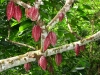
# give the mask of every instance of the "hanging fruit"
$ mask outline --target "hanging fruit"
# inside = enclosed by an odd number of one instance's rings
[[[61,12],[59,15],[59,21],[61,22],[63,20],[64,16],[63,12],[62,14]]]
[[[51,31],[50,33],[49,31],[48,37],[49,35],[50,42],[52,45],[53,46],[56,44],[57,38],[55,33]]]
[[[39,25],[35,25],[32,29],[32,36],[36,42],[38,41],[41,35],[42,30]]]
[[[44,43],[43,47],[44,45],[43,50],[46,51],[47,50],[50,44],[50,41],[49,36],[47,36],[44,41]]]
[[[33,7],[32,7],[26,10],[26,17],[30,18],[33,22],[34,21],[38,20],[39,14],[39,12],[37,8]]]
[[[7,6],[6,13],[8,22],[13,16],[14,12],[14,6],[15,6],[14,2],[10,1]]]
[[[53,66],[51,65],[46,69],[51,73],[53,73]]]
[[[50,33],[49,31],[49,33],[45,39],[44,42],[44,50],[45,52],[50,45],[51,44],[53,46],[56,44],[57,38],[55,33],[51,31]]]
[[[26,63],[25,65],[24,63],[24,67],[27,72],[30,70],[31,66],[31,64],[30,63]]]
[[[79,44],[76,44],[75,47],[76,56],[78,56],[80,52],[80,48]]]
[[[84,51],[85,47],[85,45],[81,45],[83,46],[80,46],[80,50]]]
[[[45,56],[41,56],[39,60],[38,61],[39,66],[44,70],[46,70],[47,66],[47,61]]]
[[[55,57],[56,64],[59,66],[61,64],[62,60],[62,55],[59,53],[57,53]]]
[[[14,14],[13,16],[19,23],[22,16],[22,13],[20,7],[19,6],[15,6],[14,9]]]

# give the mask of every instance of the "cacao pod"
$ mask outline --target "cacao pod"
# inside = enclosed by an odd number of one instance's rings
[[[8,21],[13,17],[14,11],[14,6],[15,6],[14,2],[10,1],[7,6],[6,15],[7,15],[7,19]]]
[[[44,43],[43,47],[44,45],[43,50],[46,51],[50,44],[50,41],[49,36],[47,36],[44,41]]]
[[[14,10],[14,14],[13,16],[19,23],[22,16],[22,13],[20,7],[18,6],[13,7],[16,8]]]
[[[85,47],[85,45],[81,45],[83,46],[80,46],[80,50],[84,51]]]
[[[48,37],[49,35],[50,42],[52,45],[53,46],[56,44],[57,38],[55,33],[51,31],[50,33],[49,31]]]
[[[76,56],[78,56],[80,52],[80,48],[79,44],[76,44],[75,47]]]
[[[53,72],[53,68],[52,65],[50,65],[47,70],[51,73]]]
[[[56,64],[59,66],[61,64],[62,60],[62,55],[59,53],[57,53],[55,57]]]
[[[44,70],[46,70],[47,65],[47,61],[45,56],[41,56],[39,60],[38,61],[39,66]]]
[[[26,13],[26,17],[30,18],[33,22],[34,21],[38,20],[39,14],[39,12],[37,8],[33,7],[28,9],[27,9]]]
[[[42,30],[39,25],[35,25],[32,29],[32,36],[36,42],[38,41],[41,35]]]
[[[44,43],[43,47],[44,45],[43,50],[46,51],[50,44],[50,41],[49,36],[47,36],[44,41]]]
[[[29,71],[31,67],[31,64],[30,63],[26,63],[25,65],[24,63],[24,67],[26,71]]]
[[[61,12],[59,15],[59,21],[61,22],[63,20],[64,16],[63,12],[62,14]]]
[[[51,43],[52,47],[53,46],[56,44],[57,38],[55,33],[51,31],[50,33],[49,31],[49,33],[45,39],[44,42],[44,51],[47,50],[47,49]]]

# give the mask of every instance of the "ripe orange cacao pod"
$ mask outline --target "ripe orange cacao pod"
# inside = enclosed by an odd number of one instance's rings
[[[46,70],[47,66],[47,61],[45,56],[41,56],[39,60],[38,61],[39,66],[44,70]]]
[[[14,2],[10,1],[7,6],[6,13],[8,22],[13,16],[14,12],[14,6],[15,6]]]
[[[36,42],[38,41],[41,35],[42,30],[39,25],[35,25],[32,29],[32,36]]]
[[[26,71],[29,71],[31,67],[31,64],[30,63],[26,63],[25,65],[24,63],[24,67]]]
[[[78,56],[80,52],[80,48],[79,44],[76,44],[75,47],[76,56]]]
[[[32,7],[28,9],[27,9],[26,13],[26,17],[30,18],[32,21],[36,21],[37,20],[39,16],[39,12],[37,8],[33,7]]]
[[[55,33],[51,31],[50,33],[49,31],[48,37],[49,35],[50,42],[52,45],[53,46],[56,44],[57,38]]]
[[[47,36],[44,41],[43,50],[46,51],[50,44],[50,41],[49,36]]]
[[[62,21],[64,17],[64,15],[65,14],[61,13],[59,15],[59,21]]]
[[[19,23],[22,16],[22,13],[20,7],[19,6],[15,6],[14,9],[14,14],[13,16]]]
[[[55,57],[56,64],[59,66],[61,64],[62,60],[62,55],[59,53],[57,53]]]

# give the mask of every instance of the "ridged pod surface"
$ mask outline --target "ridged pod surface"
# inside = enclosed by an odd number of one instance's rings
[[[38,61],[38,65],[44,70],[46,70],[47,66],[47,61],[45,56],[41,56],[39,60]]]
[[[26,63],[25,65],[24,63],[24,67],[26,71],[29,71],[31,67],[31,64],[30,63]]]
[[[45,52],[47,49],[50,45],[51,44],[53,46],[56,44],[57,38],[55,33],[51,31],[51,33],[50,31],[44,41],[44,48],[43,46]]]
[[[15,6],[14,9],[14,14],[13,16],[19,23],[22,16],[22,12],[19,6]]]
[[[34,21],[38,20],[39,14],[39,12],[37,8],[33,7],[32,7],[26,10],[26,17],[30,18],[33,22]]]
[[[32,29],[32,36],[36,42],[38,41],[41,35],[42,30],[39,25],[35,25]]]
[[[49,36],[47,36],[44,41],[44,43],[43,47],[44,45],[43,50],[46,51],[50,44],[50,41]]]
[[[55,60],[57,65],[59,66],[61,64],[62,60],[62,55],[59,53],[58,52],[55,56]]]
[[[14,12],[14,6],[15,6],[14,2],[10,1],[9,3],[8,1],[6,12],[8,22],[13,16]]]
[[[78,56],[80,52],[80,48],[79,44],[76,44],[75,46],[75,50],[76,56]]]
[[[49,35],[50,42],[52,45],[53,46],[56,44],[57,38],[55,33],[51,31],[50,33],[49,31],[48,37]]]

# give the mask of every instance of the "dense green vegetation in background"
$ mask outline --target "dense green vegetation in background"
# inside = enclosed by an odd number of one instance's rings
[[[75,33],[79,36],[83,38],[87,37],[99,31],[100,29],[100,0],[76,0],[71,8],[69,12],[66,13],[68,20],[67,24],[65,19],[61,22],[57,23],[53,29],[51,30],[54,31],[57,35],[57,43],[55,47],[63,45],[69,43],[74,42],[80,40],[76,38],[74,34],[72,34],[68,28],[68,23],[71,25],[72,28]],[[0,4],[0,59],[4,59],[10,57],[16,56],[22,54],[23,54],[29,51],[32,51],[32,49],[25,47],[17,45],[11,43],[6,41],[5,39],[9,38],[10,40],[18,42],[27,44],[37,48],[40,47],[40,41],[36,43],[31,36],[31,32],[32,28],[36,23],[31,21],[31,20],[26,18],[25,15],[25,10],[22,6],[21,8],[22,12],[22,18],[20,23],[19,24],[16,20],[12,19],[9,21],[7,21],[6,12],[7,0],[0,0],[1,1]],[[52,63],[54,71],[54,75],[95,75],[99,75],[100,73],[100,40],[98,40],[98,41],[87,44],[85,50],[78,55],[80,56],[76,56],[74,50],[72,50],[62,53],[63,57],[62,65],[58,66],[55,63],[54,56],[50,56],[52,57]],[[57,13],[63,6],[65,1],[63,0],[43,0],[44,4],[45,5],[41,5],[39,10],[40,12],[41,18],[44,22],[46,26],[48,23]],[[38,65],[36,60],[35,62],[31,62],[31,70],[28,72],[25,71],[22,65],[6,70],[0,73],[0,75],[47,75],[51,74],[47,71],[43,71]],[[35,0],[29,0],[28,2],[29,2],[32,6]],[[27,0],[21,0],[23,1],[27,3]]]

